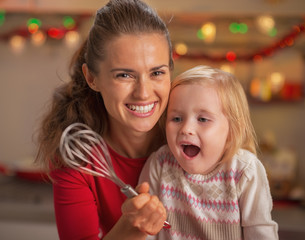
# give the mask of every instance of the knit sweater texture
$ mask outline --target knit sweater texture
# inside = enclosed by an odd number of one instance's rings
[[[278,239],[278,225],[271,219],[272,201],[269,186],[265,169],[257,157],[253,154],[246,150],[240,149],[236,155],[229,161],[219,165],[211,172],[205,175],[197,174],[188,174],[182,169],[175,158],[170,151],[166,144],[156,152],[151,155],[143,169],[140,178],[140,182],[149,181],[151,194],[157,195],[163,203],[167,211],[168,217],[168,222],[172,225],[171,229],[162,229],[160,233],[156,236],[151,236],[147,239],[156,239],[195,240],[199,239],[210,240],[238,240],[242,239],[251,240],[271,240]]]

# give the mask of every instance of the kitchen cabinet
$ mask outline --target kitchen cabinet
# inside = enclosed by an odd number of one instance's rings
[[[6,176],[0,175],[0,240],[12,240],[19,239],[28,240],[39,239],[50,240],[57,240],[58,238],[53,207],[53,202],[52,185],[49,183],[39,181],[35,182],[17,178],[12,176]]]

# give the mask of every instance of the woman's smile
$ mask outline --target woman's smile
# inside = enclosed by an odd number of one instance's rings
[[[126,104],[127,108],[133,112],[135,114],[153,114],[153,111],[155,106],[157,102],[153,102],[155,103],[145,104],[138,105],[132,104]]]

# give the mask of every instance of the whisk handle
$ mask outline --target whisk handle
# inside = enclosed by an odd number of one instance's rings
[[[137,196],[138,194],[131,186],[127,184],[126,186],[125,184],[125,186],[121,188],[121,192],[125,194],[128,198],[131,198]]]
[[[121,192],[125,194],[128,198],[131,198],[137,196],[138,194],[131,186],[127,184],[126,186],[125,184],[125,186],[121,188]],[[171,226],[167,221],[165,221],[163,227],[164,228],[168,229],[172,227]]]

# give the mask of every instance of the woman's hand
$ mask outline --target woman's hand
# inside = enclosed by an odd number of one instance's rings
[[[152,196],[148,193],[149,189],[149,184],[145,182],[140,184],[136,189],[139,195],[130,199],[126,200],[122,206],[122,217],[132,226],[136,228],[140,231],[147,234],[154,235],[158,233],[162,229],[164,222],[166,219],[166,211],[163,205],[160,201],[157,196]]]
[[[163,227],[164,222],[166,219],[166,211],[163,205],[156,196],[152,196],[148,193],[149,189],[149,183],[141,183],[136,189],[139,195],[132,198],[128,199],[123,203],[122,208],[122,215],[119,220],[111,230],[103,239],[106,240],[118,240],[116,239],[125,240],[146,240],[147,234],[152,235],[157,234]]]

